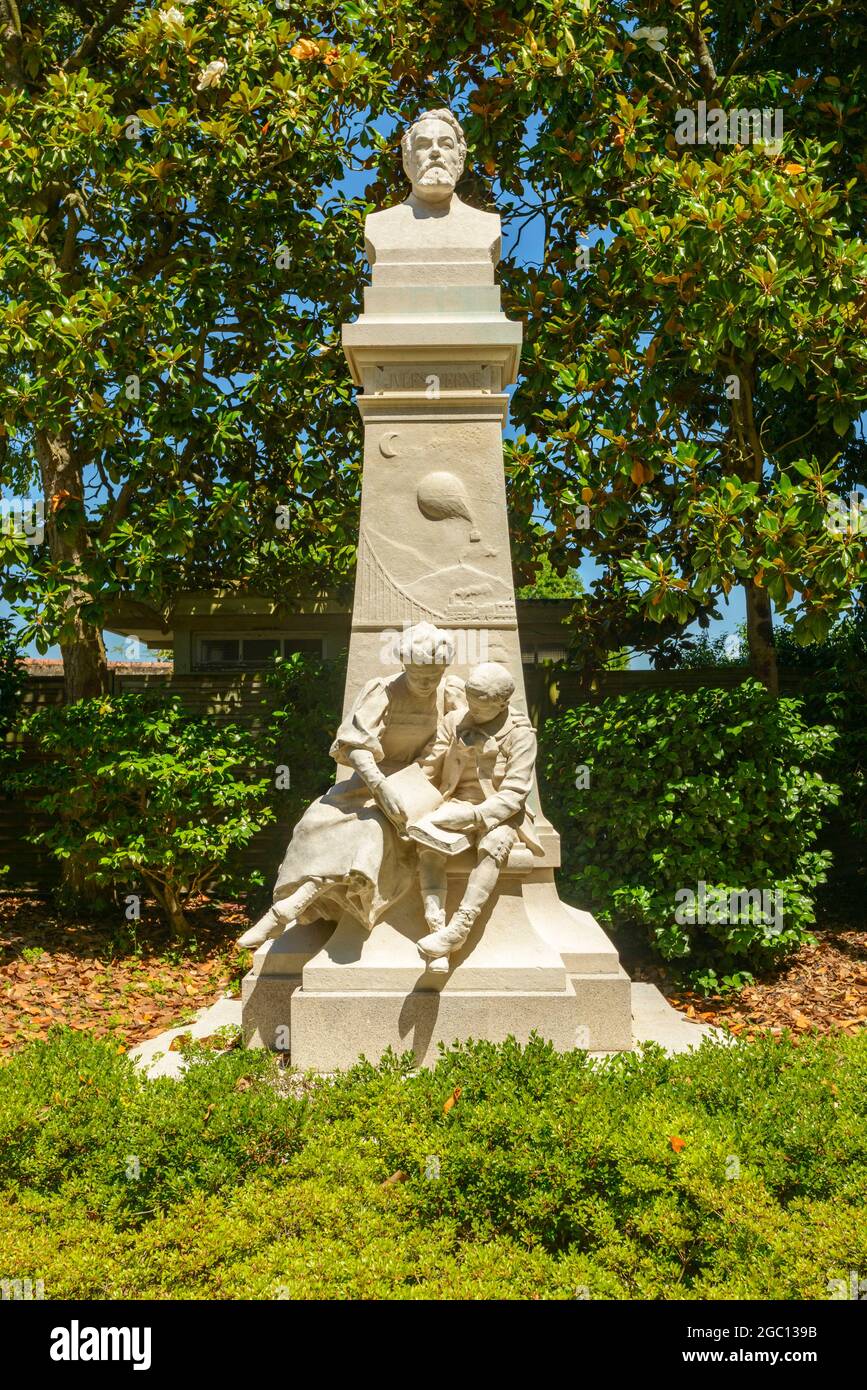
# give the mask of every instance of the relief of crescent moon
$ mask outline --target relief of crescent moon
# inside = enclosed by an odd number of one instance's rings
[[[397,456],[397,452],[394,446],[394,442],[398,436],[396,431],[390,431],[382,436],[379,443],[379,448],[382,455],[387,458],[393,458]]]

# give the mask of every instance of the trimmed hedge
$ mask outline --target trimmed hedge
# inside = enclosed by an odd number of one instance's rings
[[[0,1068],[0,1232],[4,1277],[44,1281],[46,1298],[737,1298],[825,1299],[849,1270],[867,1269],[867,1035],[703,1045],[694,1053],[672,1058],[653,1046],[597,1064],[581,1052],[558,1054],[543,1042],[456,1045],[432,1069],[414,1073],[411,1055],[358,1066],[334,1081],[282,1077],[264,1052],[196,1053],[184,1079],[145,1081],[125,1056],[83,1034],[57,1030],[48,1043],[33,1044]]]
[[[816,885],[824,881],[831,853],[815,849],[823,820],[840,793],[818,770],[837,738],[834,729],[806,725],[801,699],[775,699],[752,679],[737,688],[652,692],[616,697],[572,709],[546,725],[542,741],[549,813],[563,836],[564,872],[579,902],[608,924],[635,922],[646,928],[651,942],[663,958],[680,960],[712,986],[721,972],[769,965],[809,938]],[[749,891],[768,894],[762,903],[734,897]],[[707,907],[701,913],[700,884],[706,885]],[[686,890],[696,895],[691,912]]]

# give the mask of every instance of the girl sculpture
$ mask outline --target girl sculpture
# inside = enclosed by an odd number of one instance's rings
[[[352,768],[352,773],[309,806],[295,828],[277,878],[273,903],[268,912],[239,938],[238,945],[254,949],[298,922],[337,917],[348,911],[369,931],[391,904],[419,881],[415,846],[401,834],[406,825],[406,810],[385,780],[389,774],[425,758],[433,746],[438,724],[448,709],[445,674],[455,655],[451,635],[426,622],[406,630],[399,646],[401,674],[371,679],[363,688],[339,728],[330,751],[337,764]]]

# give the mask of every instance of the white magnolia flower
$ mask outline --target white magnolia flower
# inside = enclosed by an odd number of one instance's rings
[[[162,24],[169,26],[183,25],[185,21],[184,15],[176,6],[171,6],[168,10],[159,10],[159,18]]]
[[[649,47],[658,52],[664,51],[667,34],[667,26],[658,26],[656,27],[641,27],[636,29],[631,36],[635,39],[645,39]]]
[[[196,91],[200,92],[210,87],[219,85],[228,69],[228,63],[223,57],[210,61],[199,75]]]

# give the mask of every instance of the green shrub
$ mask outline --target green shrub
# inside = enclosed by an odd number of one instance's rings
[[[827,780],[840,786],[841,796],[837,806],[829,809],[823,842],[833,844],[837,850],[835,870],[852,872],[867,867],[867,723],[863,717],[867,702],[867,593],[851,613],[837,622],[824,641],[802,645],[787,627],[775,628],[774,640],[779,668],[807,675],[802,695],[806,723],[834,727],[839,735],[817,764]],[[675,664],[678,669],[707,666],[726,667],[744,665],[747,649],[746,626],[740,625],[733,648],[726,634],[712,640],[705,634],[688,638],[679,651]]]
[[[23,690],[25,672],[13,625],[9,619],[0,619],[0,795],[8,794],[8,779],[17,762],[17,749],[7,745],[6,739],[17,716]],[[6,866],[0,869],[0,876],[8,870]]]
[[[867,709],[867,608],[862,604],[853,614],[837,623],[824,643],[802,647],[785,631],[775,637],[780,664],[788,668],[803,671],[809,678],[803,693],[805,717],[810,723],[832,725],[839,735],[822,759],[821,767],[826,777],[840,786],[841,796],[838,806],[828,815],[829,826],[836,844],[845,844],[848,860],[863,865],[867,856]]]
[[[71,861],[85,882],[129,893],[137,882],[144,882],[178,935],[188,930],[182,904],[190,895],[222,885],[231,889],[238,855],[261,827],[273,821],[271,768],[266,776],[256,738],[246,730],[189,713],[176,696],[151,693],[106,696],[36,711],[22,723],[22,731],[33,739],[44,760],[11,780],[40,793],[38,808],[51,820],[48,826],[30,837],[62,862]]]
[[[715,973],[769,964],[808,938],[815,886],[823,880],[830,856],[814,847],[823,818],[840,793],[817,770],[837,737],[831,728],[806,726],[801,700],[773,698],[754,680],[735,689],[640,693],[577,707],[547,724],[542,741],[550,810],[563,835],[566,876],[579,901],[607,923],[639,922],[663,958],[681,960],[713,984]],[[761,902],[731,895],[768,893]],[[581,767],[589,769],[589,785],[582,787]]]
[[[9,727],[16,715],[22,693],[24,680],[24,667],[13,626],[9,619],[0,619],[0,735]]]
[[[47,1043],[32,1044],[0,1068],[0,1230],[4,1277],[44,1279],[47,1298],[702,1298],[826,1299],[833,1279],[867,1268],[867,1036],[710,1043],[672,1058],[656,1046],[595,1063],[582,1052],[558,1054],[545,1042],[470,1043],[447,1050],[434,1069],[415,1070],[411,1055],[358,1066],[333,1080],[281,1076],[272,1058],[260,1052],[198,1055],[181,1081],[147,1081],[108,1044],[57,1029]]]
[[[272,802],[278,819],[289,831],[310,803],[325,792],[334,781],[336,766],[328,753],[341,717],[346,671],[346,658],[322,659],[306,653],[296,653],[285,659],[278,659],[266,676],[269,692],[263,742],[274,765],[288,767],[290,786],[276,789]]]
[[[47,1192],[60,1185],[77,1201],[95,1204],[120,1225],[135,1223],[143,1214],[168,1208],[195,1193],[218,1191],[241,1180],[265,1162],[281,1163],[299,1142],[307,1103],[281,1099],[265,1078],[275,1064],[268,1053],[230,1051],[216,1068],[200,1064],[204,1053],[199,1049],[181,1088],[166,1077],[145,1085],[127,1056],[85,1035],[57,1029],[49,1042],[23,1052],[10,1070],[0,1070],[0,1092],[4,1096],[0,1145],[0,1183]]]
[[[659,654],[655,663],[656,669],[699,669],[707,667],[747,667],[749,653],[746,626],[743,622],[734,633],[723,633],[715,637],[706,632],[686,633],[681,636],[679,644],[672,652],[669,647]]]

